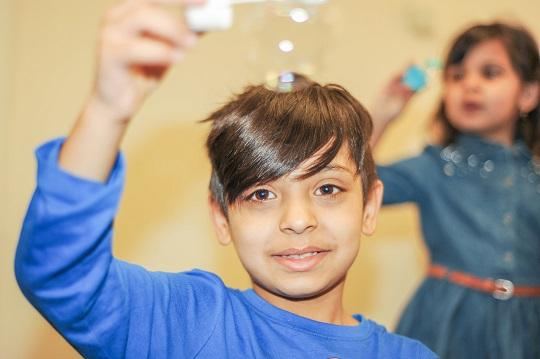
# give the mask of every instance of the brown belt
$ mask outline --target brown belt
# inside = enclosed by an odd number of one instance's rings
[[[533,297],[540,296],[540,287],[526,286],[516,286],[510,280],[502,279],[480,278],[464,272],[451,270],[441,265],[432,264],[428,269],[428,276],[435,278],[445,280],[469,288],[479,291],[491,294],[495,299],[506,300],[512,298],[513,296],[520,297]]]

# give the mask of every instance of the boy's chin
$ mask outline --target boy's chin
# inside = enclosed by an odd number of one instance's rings
[[[339,285],[340,281],[332,285],[328,283],[310,283],[304,280],[305,281],[291,281],[291,283],[280,283],[280,285],[271,289],[259,288],[262,290],[267,291],[269,295],[280,297],[285,300],[294,301],[312,300],[325,295],[334,290]]]

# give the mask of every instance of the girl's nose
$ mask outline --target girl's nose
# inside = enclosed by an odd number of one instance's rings
[[[481,77],[477,75],[472,73],[467,73],[469,74],[466,74],[462,82],[465,89],[465,90],[470,91],[478,91],[480,87],[481,83]]]
[[[311,232],[316,228],[318,223],[317,218],[309,201],[296,199],[296,200],[287,201],[284,206],[280,223],[280,229],[283,233],[290,234],[299,234]]]

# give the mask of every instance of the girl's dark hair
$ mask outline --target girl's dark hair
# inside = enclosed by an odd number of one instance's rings
[[[458,65],[462,62],[469,51],[480,43],[490,40],[499,40],[505,48],[514,69],[524,83],[540,83],[540,64],[538,47],[533,37],[526,29],[520,26],[497,22],[493,23],[477,25],[467,29],[456,38],[449,50],[444,67],[445,74],[450,66]],[[516,138],[522,138],[535,156],[540,156],[540,106],[538,105],[525,116],[521,116],[516,125]],[[442,125],[442,132],[441,144],[446,145],[453,143],[460,132],[451,125],[447,117],[443,102],[441,102],[435,116],[435,122]]]
[[[319,150],[325,147],[325,151],[309,169],[303,178],[311,176],[323,169],[334,159],[342,145],[347,145],[350,151],[351,158],[357,166],[357,172],[361,177],[365,202],[372,184],[376,177],[375,167],[369,144],[372,128],[371,118],[362,105],[348,92],[341,86],[333,84],[323,86],[310,80],[306,77],[296,74],[293,85],[288,92],[281,92],[270,89],[263,85],[247,87],[242,93],[213,113],[204,121],[212,121],[212,127],[206,143],[212,167],[210,186],[212,196],[220,205],[223,212],[227,215],[227,207],[236,201],[245,190],[255,185],[267,183],[293,171],[303,162],[314,155]]]

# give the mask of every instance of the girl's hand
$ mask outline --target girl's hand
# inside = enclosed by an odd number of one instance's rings
[[[370,142],[374,148],[389,123],[397,117],[398,117],[415,92],[412,90],[401,81],[405,72],[401,72],[393,77],[384,88],[383,90],[376,100],[371,112],[373,123],[373,131]]]
[[[383,90],[376,100],[375,105],[372,110],[372,116],[374,123],[385,126],[400,115],[406,105],[414,94],[414,91],[404,84],[402,80],[404,72],[400,72],[391,79],[383,89]]]
[[[170,66],[182,59],[188,48],[196,43],[198,36],[188,29],[181,19],[173,16],[160,7],[164,4],[182,5],[201,4],[205,0],[126,0],[111,8],[106,14],[104,18],[99,40],[97,74],[93,91],[88,106],[97,108],[102,116],[105,115],[112,121],[126,122],[131,118],[147,96],[155,89]]]

